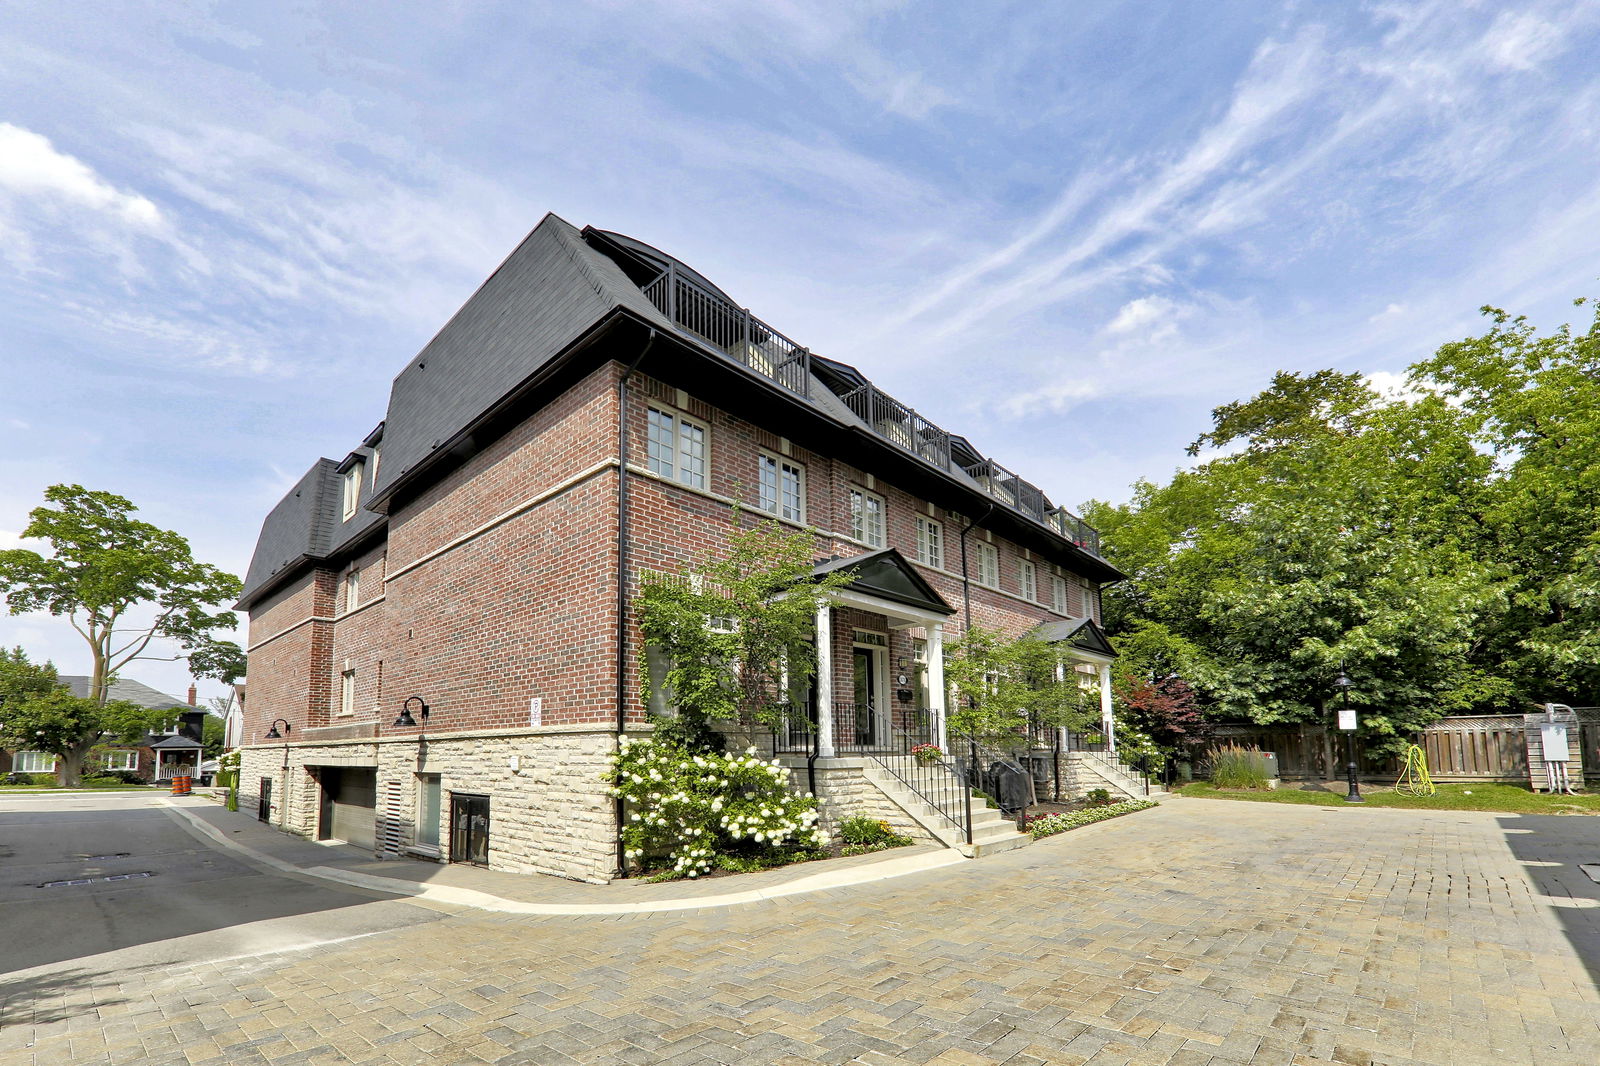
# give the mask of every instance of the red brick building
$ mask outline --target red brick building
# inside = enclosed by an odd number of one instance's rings
[[[736,508],[816,532],[818,566],[853,568],[859,579],[819,619],[821,669],[811,706],[824,759],[891,743],[899,729],[939,736],[943,725],[942,642],[971,621],[1014,633],[1037,628],[1078,645],[1083,661],[1103,669],[1110,652],[1097,630],[1100,585],[1122,576],[1099,555],[1097,534],[1025,481],[875,388],[857,369],[813,354],[754,317],[689,267],[636,240],[547,217],[394,380],[386,419],[341,461],[320,459],[266,518],[240,605],[249,612],[249,679],[242,786],[265,818],[294,831],[403,852],[602,881],[616,871],[615,812],[600,780],[619,731],[649,728],[636,672],[638,641],[627,606],[638,572],[704,556],[722,544]]]

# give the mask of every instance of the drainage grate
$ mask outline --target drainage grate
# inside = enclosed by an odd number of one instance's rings
[[[129,857],[131,853],[116,853],[112,854],[81,856],[85,861],[101,861]]]
[[[153,872],[148,871],[89,878],[70,879],[47,882],[40,885],[41,888],[76,886],[107,882],[116,882],[134,879],[142,879],[154,876]]]

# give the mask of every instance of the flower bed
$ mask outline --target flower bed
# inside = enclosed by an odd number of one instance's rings
[[[1034,820],[1028,830],[1034,840],[1097,822],[1157,806],[1156,801],[1136,799],[1104,806],[1090,807],[1061,814],[1050,815]]]

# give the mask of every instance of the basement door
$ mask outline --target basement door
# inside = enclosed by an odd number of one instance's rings
[[[318,839],[337,839],[358,847],[375,848],[376,769],[353,767],[321,767],[318,774],[322,787],[323,799]]]
[[[489,797],[485,795],[451,793],[450,840],[450,862],[487,866],[490,824]]]

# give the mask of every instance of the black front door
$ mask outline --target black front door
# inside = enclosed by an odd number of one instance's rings
[[[469,863],[482,866],[488,866],[490,819],[489,796],[453,793],[451,798],[450,839],[450,861]]]
[[[258,820],[264,822],[270,821],[272,782],[270,778],[262,777],[260,781],[258,803]]]
[[[871,648],[856,647],[854,651],[854,696],[855,744],[865,747],[872,747],[878,743],[877,728],[876,698],[878,685],[876,673],[877,656]]]

